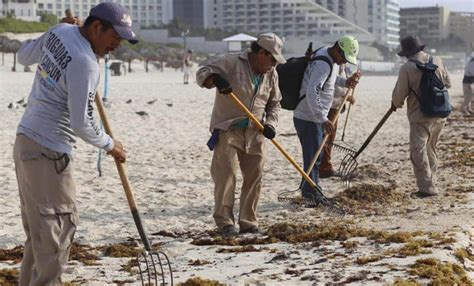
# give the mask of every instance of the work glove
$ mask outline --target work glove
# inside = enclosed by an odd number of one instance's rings
[[[266,124],[264,125],[263,134],[264,136],[269,139],[273,139],[274,138],[276,134],[275,129],[270,125]]]
[[[215,74],[214,79],[214,84],[220,93],[225,94],[230,94],[232,91],[232,89],[229,83],[223,76],[219,74]]]

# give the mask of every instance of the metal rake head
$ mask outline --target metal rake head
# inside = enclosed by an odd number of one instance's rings
[[[351,180],[355,177],[355,173],[358,166],[358,161],[357,163],[356,157],[351,154],[347,154],[343,159],[340,165],[339,169],[339,173],[341,178],[344,183],[349,184]]]
[[[168,256],[163,252],[145,251],[137,256],[140,277],[143,286],[148,286],[173,285],[173,275],[171,265],[169,261]]]
[[[350,154],[354,155],[356,154],[356,150],[355,150],[347,144],[343,145],[343,141],[342,143],[329,142],[327,143],[331,144],[333,149],[344,154]]]

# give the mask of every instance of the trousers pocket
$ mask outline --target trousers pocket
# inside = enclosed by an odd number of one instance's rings
[[[39,237],[41,246],[45,251],[58,253],[64,251],[70,247],[77,227],[77,219],[76,208],[74,204],[58,204],[60,205],[50,206],[40,205],[39,208],[40,215],[39,230]]]

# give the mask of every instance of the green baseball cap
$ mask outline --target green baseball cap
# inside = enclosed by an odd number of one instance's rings
[[[356,65],[357,63],[357,57],[359,49],[359,45],[357,40],[355,37],[346,35],[346,36],[341,37],[337,42],[339,47],[343,51],[345,59],[350,63]]]

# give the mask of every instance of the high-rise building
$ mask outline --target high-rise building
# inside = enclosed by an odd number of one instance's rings
[[[427,44],[434,44],[449,37],[449,18],[450,12],[446,7],[438,6],[433,7],[428,7],[406,8],[400,10],[400,29],[400,36],[403,37],[409,35],[417,35],[421,41]]]
[[[234,30],[242,32],[258,33],[263,32],[274,32],[283,37],[290,38],[298,38],[305,39],[310,38],[324,42],[330,42],[335,40],[345,34],[351,34],[357,37],[362,41],[373,41],[373,35],[366,30],[313,1],[301,0],[268,0],[264,1],[256,0],[222,0],[218,2],[219,6],[217,9],[219,12],[219,27],[225,30]]]
[[[218,23],[217,0],[172,0],[172,12],[173,10],[172,18],[177,18],[188,25],[193,27],[206,28],[210,28],[217,27]]]
[[[107,0],[104,2],[118,2],[128,9],[133,21],[134,25],[142,27],[158,26],[169,22],[169,1],[163,0],[119,0],[115,1]],[[38,14],[47,13],[56,15],[61,18],[64,17],[64,11],[67,9],[71,9],[75,15],[80,17],[81,19],[85,19],[89,14],[90,9],[99,3],[105,1],[101,0],[36,0],[37,10]]]
[[[379,43],[393,49],[397,48],[399,44],[400,19],[399,12],[399,0],[312,0],[314,1],[322,6],[357,25],[373,34]]]
[[[451,12],[450,15],[449,25],[450,37],[458,37],[462,39],[467,43],[472,45],[471,49],[474,49],[474,12]]]
[[[15,18],[27,21],[38,21],[39,18],[36,12],[36,1],[32,0],[1,0],[0,3],[0,18],[5,17],[8,15],[14,16]]]

